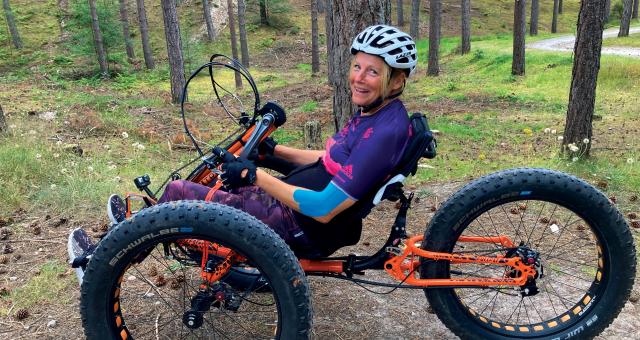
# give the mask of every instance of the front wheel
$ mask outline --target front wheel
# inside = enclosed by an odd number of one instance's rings
[[[554,171],[541,169],[513,169],[492,174],[472,182],[453,195],[434,216],[426,232],[422,247],[431,251],[475,254],[489,256],[521,256],[524,251],[537,259],[536,266],[538,277],[524,287],[501,286],[484,288],[429,289],[425,292],[431,306],[444,324],[463,339],[488,338],[591,338],[602,332],[618,314],[628,298],[633,285],[636,264],[634,242],[627,224],[621,214],[601,192],[578,178]],[[422,278],[456,278],[515,277],[519,274],[506,267],[487,264],[454,264],[423,259],[420,272]],[[490,243],[461,242],[460,236],[492,236],[506,235],[515,243],[512,248]]]
[[[290,339],[307,338],[311,324],[311,309],[307,282],[296,258],[281,238],[262,223],[246,213],[223,205],[194,201],[180,201],[167,203],[143,210],[130,219],[120,224],[101,241],[87,267],[81,292],[81,314],[86,336],[90,339],[230,339]],[[233,250],[235,268],[250,268],[253,280],[246,279],[243,285],[235,285],[224,279],[211,283],[201,278],[201,266],[218,269],[225,258],[216,256],[203,257],[199,249],[214,252],[222,250]]]

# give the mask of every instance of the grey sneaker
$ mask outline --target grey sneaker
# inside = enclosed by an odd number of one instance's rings
[[[126,219],[126,215],[127,209],[126,204],[120,196],[116,194],[112,194],[108,199],[107,208],[107,212],[109,219],[113,225],[118,224]]]
[[[80,285],[82,284],[85,268],[96,247],[88,234],[82,228],[75,228],[70,234],[68,238],[68,250],[69,262],[74,269]]]

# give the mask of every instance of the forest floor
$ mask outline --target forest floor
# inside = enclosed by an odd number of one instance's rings
[[[0,97],[10,129],[6,137],[0,138],[0,228],[9,232],[0,238],[0,339],[83,339],[79,310],[80,295],[74,271],[67,265],[66,242],[69,231],[82,226],[95,237],[106,228],[105,200],[111,192],[134,191],[131,178],[149,172],[157,186],[169,170],[193,156],[193,150],[174,144],[169,138],[183,129],[177,116],[178,107],[169,104],[167,70],[124,72],[107,81],[82,76],[83,68],[49,55],[41,63],[13,66],[18,54],[9,54],[1,61],[15,74],[0,75]],[[639,191],[640,137],[639,100],[640,64],[637,59],[611,56],[603,57],[598,83],[592,159],[573,162],[558,154],[565,116],[572,61],[567,53],[527,51],[527,77],[511,77],[511,45],[508,22],[512,16],[512,1],[477,0],[475,28],[487,30],[473,42],[472,54],[458,56],[456,38],[442,40],[442,72],[439,78],[425,77],[427,40],[417,41],[422,54],[418,76],[411,80],[403,99],[409,111],[427,112],[432,128],[439,130],[439,156],[425,164],[407,186],[422,200],[415,201],[408,220],[408,233],[422,235],[436,207],[466,182],[486,173],[509,167],[531,166],[552,168],[576,175],[605,191],[631,223],[640,223]],[[422,290],[402,290],[386,295],[375,294],[354,284],[330,278],[310,277],[314,314],[313,336],[320,339],[451,339],[456,337],[432,314]],[[289,122],[275,134],[280,142],[302,147],[301,127],[310,119],[320,120],[324,133],[332,130],[332,91],[323,78],[310,76],[309,45],[300,35],[279,32],[277,38],[255,39],[254,44],[263,46],[252,61],[251,72],[258,82],[263,100],[277,100],[288,109]],[[367,218],[360,244],[340,250],[340,254],[371,254],[382,244],[396,213],[393,203],[383,203]],[[637,273],[632,298],[600,339],[640,338],[640,277]],[[566,33],[575,26],[575,17],[564,16],[561,23]],[[445,20],[445,31],[452,35],[460,27],[454,20]],[[448,1],[444,12],[457,17],[458,2]],[[384,272],[370,272],[365,279],[388,280]],[[153,5],[154,26],[161,27],[158,3]],[[207,127],[212,131],[222,126],[216,116]],[[19,309],[28,310],[29,316],[20,320],[16,314]],[[164,46],[163,35],[156,31],[156,46]],[[640,244],[640,229],[633,228],[633,235]],[[575,15],[578,1],[568,1]],[[218,51],[218,46],[208,46],[202,49]],[[192,18],[201,18],[201,13],[194,10]],[[189,94],[196,98],[198,89]]]
[[[66,259],[65,242],[69,231],[81,223],[61,217],[39,216],[26,216],[16,212],[13,229],[41,227],[42,231],[39,235],[25,234],[11,235],[8,240],[21,257],[12,259],[9,265],[0,267],[6,270],[0,277],[9,286],[19,286],[31,281],[32,294],[41,294],[45,291],[54,298],[51,302],[35,305],[29,308],[30,316],[21,322],[11,317],[0,317],[0,337],[6,339],[83,339],[83,335],[79,312],[79,292],[73,270],[69,268],[47,268],[46,263],[56,259]],[[367,290],[346,281],[313,276],[309,278],[314,311],[313,338],[318,339],[456,339],[431,310],[423,292],[419,290],[401,289],[386,295],[390,288],[371,287]],[[465,183],[457,181],[444,183],[434,183],[409,187],[414,192],[429,192],[427,197],[415,203],[409,214],[407,226],[409,234],[422,234],[433,213],[431,207],[439,205]],[[382,244],[397,211],[394,204],[386,202],[378,206],[366,220],[362,238],[358,245],[342,249],[339,254],[372,254]],[[640,321],[640,278],[636,277],[634,292],[622,311],[611,325],[597,339],[639,339]],[[393,283],[383,271],[371,271],[361,278]],[[33,284],[34,279],[40,282],[40,286]],[[91,224],[85,226],[91,231]]]
[[[575,35],[566,35],[537,41],[527,44],[526,48],[553,51],[573,52],[575,41]],[[601,53],[604,54],[615,55],[640,58],[640,48],[634,47],[612,46],[603,46]],[[616,38],[620,27],[614,27],[605,30],[603,33],[603,39]],[[628,34],[635,34],[640,33],[640,27],[631,27]]]

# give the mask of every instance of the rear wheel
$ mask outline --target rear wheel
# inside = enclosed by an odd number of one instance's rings
[[[102,240],[88,265],[82,287],[81,315],[87,338],[105,338],[136,339],[265,338],[306,338],[311,324],[311,313],[308,288],[305,277],[295,257],[288,247],[276,234],[254,218],[244,212],[218,204],[198,202],[172,202],[143,210],[133,218],[122,223]],[[235,270],[241,270],[244,280],[240,286],[228,283],[229,276],[212,284],[205,284],[201,277],[201,255],[187,244],[204,244],[231,249],[242,259]],[[214,268],[222,261],[223,257],[208,256],[209,265]]]
[[[430,304],[442,322],[461,338],[476,338],[480,337],[503,338],[516,337],[529,338],[592,337],[603,331],[618,314],[629,296],[635,275],[635,250],[632,236],[623,217],[602,193],[588,184],[574,177],[554,171],[538,169],[518,169],[504,171],[481,178],[466,186],[449,199],[434,217],[426,233],[422,247],[432,251],[475,254],[490,256],[522,256],[523,251],[536,258],[538,277],[524,287],[463,288],[459,289],[431,289],[425,291]],[[424,260],[421,266],[421,278],[457,278],[512,277],[519,275],[502,266],[474,264],[451,264],[447,262]],[[460,242],[461,236],[508,236],[515,245],[510,248],[491,243]]]

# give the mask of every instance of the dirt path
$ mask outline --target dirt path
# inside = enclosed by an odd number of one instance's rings
[[[378,293],[366,290],[352,283],[331,278],[309,277],[314,311],[313,339],[457,339],[431,312],[424,294],[421,290],[397,290],[390,294],[379,294],[389,292],[390,288],[366,287]],[[72,270],[59,274],[59,280],[69,283],[66,289],[57,292],[58,298],[51,303],[41,304],[30,308],[30,316],[21,322],[11,317],[0,317],[0,339],[29,339],[46,338],[83,339],[79,315],[79,295]],[[52,259],[64,259],[66,255],[64,244],[67,234],[77,223],[69,221],[57,227],[58,219],[52,218],[43,223],[42,234],[37,237],[27,233],[17,233],[11,237],[16,252],[27,254],[29,247],[20,241],[36,238],[49,241],[35,245],[37,257],[8,263],[0,266],[0,285],[16,289],[36,275],[33,271]],[[438,206],[464,183],[461,182],[435,183],[411,189],[418,197],[409,213],[407,227],[410,234],[421,234],[434,213],[430,207]],[[373,210],[366,221],[362,238],[358,245],[341,250],[340,255],[352,253],[362,255],[374,253],[385,239],[397,211],[393,203],[385,202]],[[640,339],[640,302],[628,302],[614,322],[598,339]],[[384,272],[374,271],[366,273],[363,279],[392,283]],[[14,225],[21,229],[33,224],[33,220],[26,216]],[[636,296],[640,291],[640,280],[637,276],[635,288]]]
[[[528,44],[526,47],[530,49],[535,49],[551,51],[555,51],[572,52],[574,47],[575,40],[575,36],[570,35],[542,40]],[[640,48],[624,47],[602,47],[602,54],[616,55],[640,58]],[[616,28],[609,28],[603,32],[603,39],[611,38],[617,36],[619,28],[615,27]],[[640,27],[630,28],[630,34],[636,33],[640,33]]]

